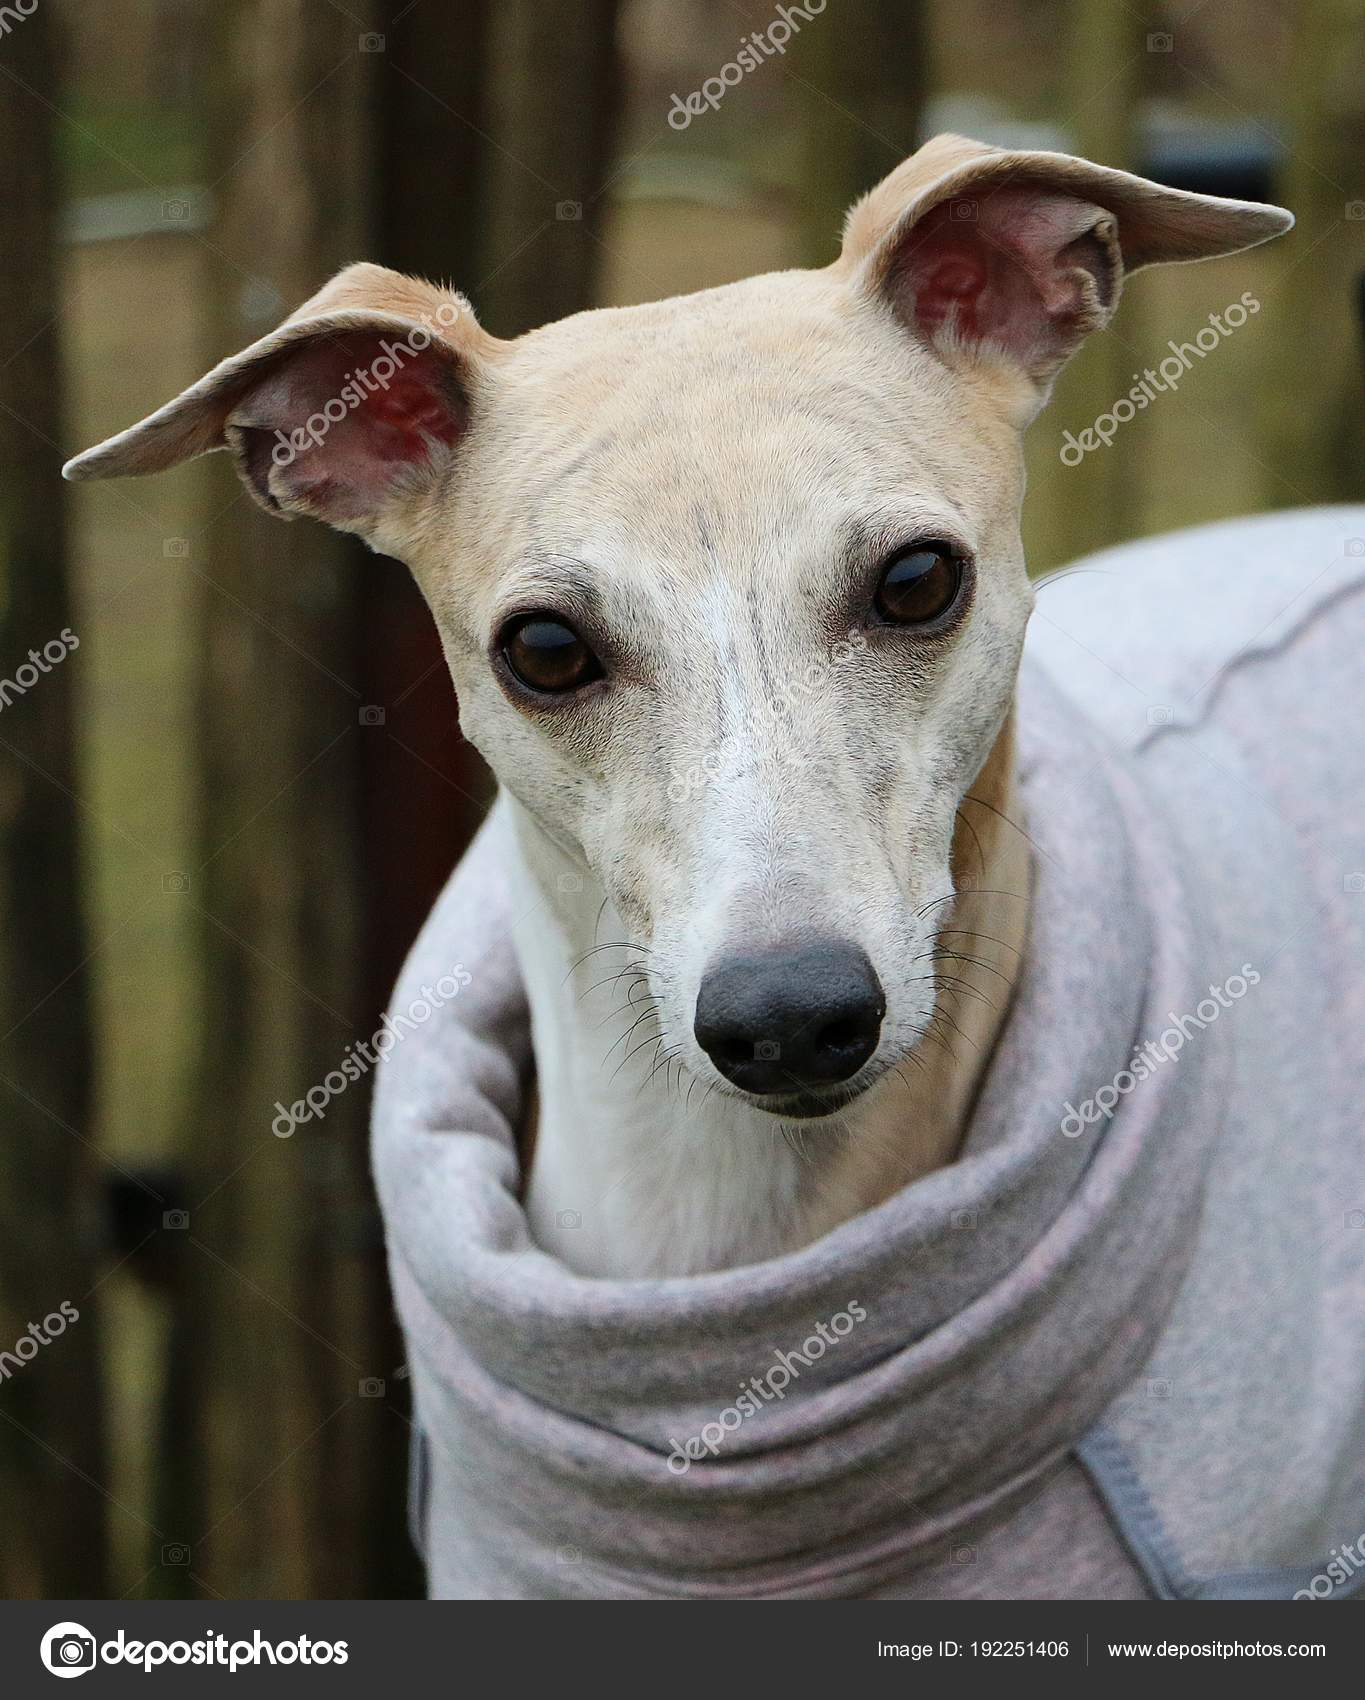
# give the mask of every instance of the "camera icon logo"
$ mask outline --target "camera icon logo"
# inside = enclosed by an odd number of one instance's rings
[[[375,705],[366,705],[361,707],[358,713],[359,724],[368,727],[380,727],[386,725],[386,711],[384,707]]]
[[[184,559],[190,556],[190,544],[188,539],[181,537],[171,537],[163,540],[163,554],[166,559]]]
[[[950,222],[975,222],[977,215],[977,201],[964,199],[952,201],[950,205],[949,214]]]
[[[571,873],[561,873],[557,879],[557,887],[560,892],[566,894],[575,894],[581,892],[583,883],[579,875]]]
[[[1346,893],[1354,895],[1365,893],[1365,873],[1357,871],[1346,874],[1343,880],[1343,888]]]
[[[582,1227],[582,1217],[579,1211],[571,1209],[566,1209],[558,1212],[556,1216],[556,1223],[561,1229],[570,1230],[576,1230]]]
[[[359,41],[359,52],[364,53],[383,53],[386,49],[386,36],[381,33],[367,33],[360,36]]]
[[[581,222],[583,215],[583,208],[581,203],[576,201],[561,201],[556,204],[556,219],[560,222]]]
[[[1149,1397],[1158,1400],[1166,1400],[1171,1397],[1172,1385],[1168,1379],[1160,1378],[1149,1379],[1147,1386]]]
[[[166,1567],[187,1567],[191,1561],[191,1552],[189,1546],[179,1543],[163,1545],[161,1552],[161,1564]]]
[[[62,1622],[51,1627],[42,1638],[41,1657],[45,1668],[54,1675],[65,1678],[80,1676],[94,1667],[96,1660],[96,1640],[85,1627],[73,1622]]]
[[[190,1221],[189,1214],[186,1210],[170,1210],[163,1213],[163,1228],[168,1230],[181,1231],[188,1230]]]
[[[163,202],[163,216],[169,222],[185,222],[189,220],[192,210],[189,202],[182,199],[170,199]]]
[[[162,891],[168,894],[184,894],[190,890],[190,878],[188,874],[182,871],[173,871],[162,875]]]
[[[773,1041],[760,1041],[755,1044],[754,1051],[755,1061],[766,1062],[776,1061],[780,1059],[780,1045]]]
[[[1173,51],[1173,36],[1168,32],[1153,32],[1147,36],[1147,49],[1149,53],[1158,53],[1167,54]]]
[[[974,1230],[979,1226],[980,1212],[975,1208],[963,1208],[952,1211],[950,1218],[950,1222],[952,1229],[960,1231],[965,1230]]]
[[[1365,556],[1365,538],[1348,538],[1345,545],[1345,554],[1349,557],[1359,558]],[[1365,203],[1360,204],[1365,208]]]
[[[386,1384],[383,1379],[375,1377],[370,1377],[360,1380],[358,1388],[360,1398],[381,1398],[385,1396],[386,1390]]]
[[[1174,717],[1173,709],[1166,705],[1154,705],[1147,708],[1146,715],[1148,724],[1154,726],[1161,726],[1171,724]]]
[[[1347,221],[1356,222],[1365,222],[1365,201],[1356,200],[1345,204],[1345,217]]]

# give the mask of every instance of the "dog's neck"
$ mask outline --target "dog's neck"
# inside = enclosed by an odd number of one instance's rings
[[[602,892],[513,799],[499,803],[513,886],[514,931],[531,1010],[537,1076],[526,1207],[537,1242],[580,1273],[625,1278],[686,1275],[757,1262],[800,1247],[955,1157],[1014,986],[1026,930],[1030,865],[1015,794],[1012,725],[1008,721],[960,812],[952,859],[957,901],[944,907],[938,940],[939,1018],[908,1064],[893,1070],[831,1123],[779,1122],[766,1112],[712,1091],[680,1071],[664,1049],[641,966]]]

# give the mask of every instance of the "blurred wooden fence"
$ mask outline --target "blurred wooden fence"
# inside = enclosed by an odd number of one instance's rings
[[[142,1174],[96,1158],[88,978],[103,941],[83,928],[81,770],[72,732],[77,670],[60,668],[0,715],[0,1097],[6,1112],[0,1215],[0,1349],[67,1298],[82,1312],[71,1339],[0,1382],[0,1565],[9,1594],[91,1595],[114,1592],[337,1597],[414,1592],[421,1582],[403,1530],[407,1397],[366,1164],[367,1091],[354,1089],[286,1141],[270,1134],[274,1102],[298,1097],[375,1027],[402,954],[486,801],[489,781],[460,734],[433,626],[403,570],[315,527],[269,521],[215,464],[201,482],[202,520],[183,557],[194,590],[196,856],[183,891],[198,928],[197,1070],[172,1163]],[[594,301],[610,231],[606,211],[625,170],[619,0],[348,1],[188,0],[175,12],[182,55],[203,27],[202,137],[216,209],[206,242],[202,367],[260,335],[340,264],[363,255],[458,284],[494,331],[507,335]],[[1306,0],[1295,21],[1298,79],[1280,119],[1289,142],[1281,194],[1302,216],[1281,280],[1253,505],[1360,495],[1359,344],[1350,306],[1365,264],[1361,97],[1339,74],[1357,52],[1365,0]],[[0,172],[9,242],[0,281],[0,581],[0,673],[73,622],[56,469],[69,436],[61,421],[53,135],[64,105],[46,7],[5,38],[0,68]],[[912,147],[934,72],[935,10],[907,0],[845,0],[793,53],[788,73],[801,139],[798,249],[815,262],[829,256],[841,209]],[[1133,116],[1151,71],[1151,41],[1125,8],[1083,1],[1055,8],[1077,147],[1112,163],[1141,165]],[[1137,528],[1145,513],[1127,461],[1101,456],[1063,476],[1053,447],[1035,460],[1031,540],[1045,561]],[[151,1480],[134,1504],[110,1484],[106,1371],[130,1345],[100,1309],[112,1285],[141,1294],[137,1419],[151,1435]],[[1098,338],[1058,386],[1061,416],[1087,421],[1127,389],[1130,349]]]
[[[7,39],[0,67],[0,168],[6,237],[0,294],[0,669],[21,691],[6,691],[0,718],[0,1201],[0,1349],[12,1353],[0,1366],[0,1578],[7,1596],[103,1593],[106,1581],[107,1478],[95,1299],[97,1249],[90,1200],[97,1195],[95,1154],[90,1139],[92,1074],[88,947],[83,927],[79,788],[74,730],[75,650],[41,677],[27,658],[71,629],[74,617],[66,568],[64,508],[54,480],[63,438],[56,235],[58,199],[52,117],[39,92],[54,87],[55,63],[50,18],[41,7]],[[66,1300],[80,1315],[69,1332],[25,1362],[19,1344]]]

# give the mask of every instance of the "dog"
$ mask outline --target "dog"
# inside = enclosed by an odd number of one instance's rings
[[[1013,692],[1034,596],[1021,547],[1022,437],[1069,355],[1114,315],[1125,275],[1152,263],[1216,258],[1271,239],[1293,224],[1283,209],[1186,193],[1059,153],[1006,151],[942,135],[905,161],[850,210],[838,259],[821,270],[779,272],[655,304],[586,312],[505,342],[483,331],[464,297],[369,264],[351,265],[271,333],[144,421],[68,464],[72,479],[151,473],[226,448],[253,498],[279,517],[316,517],[409,564],[433,611],[460,701],[462,724],[501,782],[493,825],[515,888],[515,942],[530,1001],[538,1097],[525,1200],[539,1245],[588,1277],[670,1277],[727,1269],[799,1249],[954,1158],[1007,1008],[1028,936],[1031,850],[1015,787]]]

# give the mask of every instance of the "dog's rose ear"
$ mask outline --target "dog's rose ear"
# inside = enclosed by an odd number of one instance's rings
[[[471,401],[500,345],[479,327],[463,297],[376,266],[360,263],[344,270],[268,336],[225,361],[155,414],[67,463],[64,476],[78,480],[154,473],[214,450],[229,449],[247,489],[264,507],[284,517],[300,512],[371,538],[394,512],[435,489],[467,425]]]
[[[909,158],[850,210],[837,269],[861,295],[884,300],[902,323],[949,362],[1002,356],[1028,379],[1027,415],[1043,403],[1058,370],[1087,333],[1106,324],[1116,307],[1124,275],[1152,263],[1195,260],[1237,252],[1291,229],[1293,216],[1280,208],[1175,190],[1071,156],[1046,152],[1009,151],[942,134]]]

